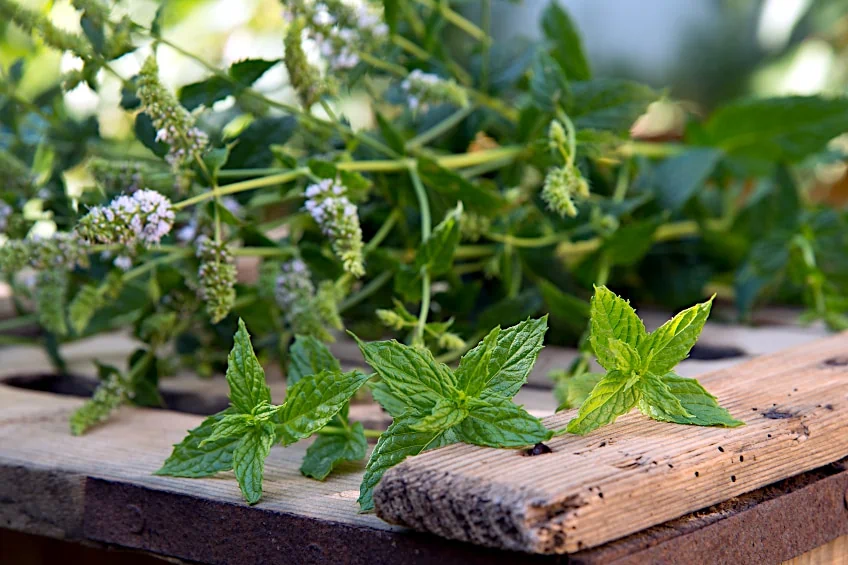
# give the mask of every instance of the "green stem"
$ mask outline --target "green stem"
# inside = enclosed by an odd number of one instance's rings
[[[283,184],[291,181],[309,172],[309,168],[300,168],[283,173],[230,184],[219,188],[213,192],[207,192],[194,196],[173,204],[173,209],[178,210],[199,203],[218,196],[222,196],[277,184]]]
[[[290,257],[297,254],[296,248],[292,247],[244,247],[231,249],[234,256],[268,257]]]
[[[339,304],[338,311],[341,313],[357,305],[367,298],[371,296],[392,278],[394,274],[394,272],[386,270],[363,286],[358,292],[349,296]]]
[[[364,255],[366,256],[376,249],[388,235],[394,227],[401,216],[401,211],[394,209],[377,232],[365,246],[363,250]]]
[[[225,169],[218,172],[219,178],[227,178],[251,176],[265,176],[289,172],[289,169],[277,168],[250,168],[246,169]]]
[[[350,432],[342,427],[326,425],[316,433],[320,435],[338,435],[347,436]],[[364,428],[364,434],[366,438],[376,439],[380,438],[383,432],[380,430]]]
[[[443,1],[429,0],[415,0],[417,3],[427,7],[432,10],[440,12],[443,18],[475,39],[482,42],[487,43],[491,41],[486,33],[476,25],[454,11]]]
[[[421,215],[421,228],[422,242],[426,241],[430,238],[431,232],[431,220],[429,203],[425,189],[415,166],[410,166],[409,172],[418,202]],[[430,306],[430,295],[431,291],[430,287],[431,279],[429,271],[425,270],[422,274],[422,296],[419,317],[415,330],[415,340],[420,342],[423,341],[424,329],[428,315]]]
[[[193,249],[184,248],[176,252],[150,260],[124,273],[122,278],[124,282],[137,278],[161,265],[177,261],[193,254]]]
[[[476,109],[472,104],[466,107],[461,108],[434,126],[411,139],[405,144],[405,148],[410,151],[425,145],[434,139],[445,133],[460,123]]]

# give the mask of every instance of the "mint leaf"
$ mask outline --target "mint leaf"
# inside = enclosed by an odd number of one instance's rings
[[[548,439],[552,436],[552,432],[545,427],[541,421],[507,399],[497,399],[492,397],[486,402],[477,402],[470,410],[467,417],[456,427],[456,433],[459,441],[475,445],[494,447],[519,447],[535,444]]]
[[[691,418],[693,415],[689,413],[661,378],[651,373],[647,373],[640,379],[636,385],[641,395],[640,400],[640,406],[656,407],[657,411],[670,417]]]
[[[421,412],[430,412],[439,400],[452,398],[456,384],[456,380],[452,372],[446,365],[436,362],[429,350],[416,348],[401,344],[394,340],[366,343],[355,338],[366,361],[379,375],[389,392],[408,406]]]
[[[286,401],[275,413],[273,417],[277,435],[283,445],[289,445],[316,432],[329,422],[344,406],[370,376],[357,371],[345,373],[325,370],[317,374],[303,378],[287,390]]]
[[[301,466],[301,472],[306,476],[319,480],[325,479],[337,465],[345,461],[356,461],[365,457],[367,449],[367,442],[362,424],[356,421],[344,435],[319,435],[308,449]]]
[[[616,339],[626,343],[638,349],[641,343],[645,340],[647,333],[642,322],[628,302],[616,295],[604,286],[595,287],[595,293],[591,301],[590,310],[590,342],[600,364],[607,370],[615,369],[617,358],[609,349],[609,340]]]
[[[212,435],[215,425],[227,416],[233,413],[232,408],[228,409],[207,418],[197,427],[191,430],[183,441],[175,445],[172,453],[160,469],[153,474],[193,478],[210,476],[222,471],[227,471],[233,468],[232,460],[234,449],[240,438],[225,437],[212,442],[205,441]]]
[[[233,469],[243,495],[249,504],[255,504],[261,497],[265,461],[275,440],[274,427],[267,422],[261,425],[251,427],[246,435],[242,437],[236,446],[233,455]]]
[[[583,403],[600,380],[606,375],[602,373],[586,372],[579,375],[567,378],[557,380],[555,388],[555,395],[561,404],[557,408],[557,412],[565,409],[578,408]]]
[[[679,313],[652,333],[649,338],[642,343],[639,349],[646,363],[647,370],[655,374],[663,375],[671,370],[681,361],[687,357],[690,350],[697,340],[710,313],[713,297],[708,301],[691,307]]]
[[[360,488],[360,495],[358,499],[362,513],[373,509],[373,491],[385,472],[408,457],[418,454],[429,448],[440,446],[439,438],[446,434],[446,430],[440,431],[420,432],[410,428],[415,418],[404,417],[395,420],[381,436],[377,443],[367,464],[366,469]]]
[[[419,272],[425,268],[432,276],[442,275],[449,270],[452,264],[455,251],[460,239],[460,218],[462,214],[462,202],[459,202],[454,210],[449,212],[442,221],[433,230],[432,234],[422,245],[416,257],[416,267]]]
[[[639,352],[632,346],[626,342],[616,339],[612,339],[608,341],[607,346],[610,353],[615,360],[615,367],[620,370],[625,372],[633,370],[638,371],[642,366],[642,361]]]
[[[709,426],[736,427],[744,424],[744,422],[734,419],[727,410],[719,405],[715,397],[708,392],[694,379],[682,377],[670,371],[662,377],[662,381],[667,387],[671,394],[678,398],[682,406],[691,415],[682,416],[669,413],[660,406],[648,404],[644,398],[640,400],[639,407],[644,414],[656,420],[681,424],[687,424]]]
[[[388,386],[383,381],[373,381],[368,384],[373,397],[383,409],[387,412],[394,418],[398,418],[407,412],[411,408],[406,403],[392,393]]]
[[[226,373],[226,377],[230,390],[230,400],[233,406],[240,412],[250,414],[261,402],[270,403],[271,399],[270,390],[266,384],[264,371],[255,355],[250,339],[243,320],[239,319],[238,329],[234,337],[234,345],[228,357],[228,367]]]
[[[224,439],[241,437],[253,427],[255,421],[252,415],[247,414],[235,413],[225,415],[216,422],[210,435],[200,443],[199,447],[202,448],[209,443]]]
[[[446,430],[463,421],[469,414],[468,410],[462,407],[458,407],[454,402],[442,400],[432,409],[431,413],[409,425],[412,430],[425,432]]]
[[[543,12],[540,22],[546,38],[553,44],[551,53],[570,80],[585,80],[590,78],[591,74],[588,59],[585,53],[580,35],[572,20],[562,7],[558,3],[551,1]]]
[[[494,329],[482,342],[463,357],[456,372],[457,386],[471,396],[479,396],[484,399],[491,397],[512,398],[526,381],[542,347],[544,336],[547,330],[547,315],[537,319],[529,319],[504,330]]]
[[[612,370],[595,387],[590,395],[580,408],[577,416],[568,423],[567,432],[584,435],[604,425],[614,422],[616,418],[629,412],[637,402],[639,395],[636,387],[631,386],[627,376],[616,370]]]
[[[290,362],[287,376],[288,386],[292,386],[304,377],[317,374],[323,370],[341,371],[341,366],[324,343],[312,336],[298,335],[290,349]]]
[[[640,411],[657,420],[688,424],[734,426],[743,424],[730,416],[702,386],[693,379],[684,379],[669,371],[680,361],[685,358],[697,339],[709,315],[713,298],[681,312],[651,334],[647,334],[642,323],[627,302],[619,298],[604,287],[597,287],[591,307],[590,341],[600,362],[608,371],[583,401],[577,416],[569,422],[566,431],[579,434],[586,434],[626,413],[638,402]],[[573,391],[569,379],[557,384],[557,394],[564,404],[559,409],[571,406],[573,401],[596,376],[589,374],[584,381],[575,381]]]

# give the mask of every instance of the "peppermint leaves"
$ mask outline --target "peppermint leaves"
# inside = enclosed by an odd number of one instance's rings
[[[289,445],[319,431],[347,406],[348,401],[369,377],[357,371],[343,373],[328,351],[314,350],[316,341],[299,342],[301,354],[296,355],[301,373],[287,391],[286,402],[278,406],[273,405],[263,370],[256,357],[244,322],[240,320],[233,347],[228,359],[226,378],[229,385],[231,407],[206,419],[179,444],[175,445],[173,452],[156,474],[183,477],[207,477],[223,471],[233,470],[243,495],[249,504],[257,503],[261,496],[265,461],[274,443]],[[328,448],[322,447],[321,462],[310,461],[309,451],[304,466],[314,476],[326,477],[339,457],[327,456]],[[356,438],[358,451],[364,456],[364,436]]]
[[[568,423],[568,433],[585,434],[610,423],[636,406],[646,415],[660,421],[697,425],[735,427],[743,424],[736,420],[694,379],[682,378],[671,370],[686,357],[697,340],[710,312],[712,300],[692,307],[679,313],[655,331],[649,334],[631,306],[605,287],[597,287],[591,304],[590,341],[599,363],[608,372],[597,383],[581,406],[578,415]]]
[[[436,361],[428,350],[408,346],[392,341],[366,343],[357,340],[364,357],[382,380],[373,386],[375,398],[394,416],[394,422],[380,438],[369,460],[360,490],[359,504],[364,512],[373,508],[373,490],[386,470],[408,457],[429,449],[459,442],[492,447],[520,447],[549,439],[552,434],[539,420],[511,401],[525,381],[538,356],[547,327],[547,316],[537,320],[528,320],[508,329],[495,328],[473,349],[466,354],[455,371]]]

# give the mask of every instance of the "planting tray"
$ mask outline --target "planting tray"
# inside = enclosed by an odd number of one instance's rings
[[[359,514],[356,499],[363,465],[348,465],[323,483],[307,479],[297,471],[308,442],[272,450],[266,466],[265,494],[259,505],[247,507],[232,476],[190,480],[152,476],[172,448],[202,417],[166,410],[123,408],[113,421],[78,438],[69,435],[67,418],[83,399],[49,391],[80,392],[91,382],[91,358],[122,360],[134,345],[126,336],[114,335],[76,344],[65,351],[76,381],[45,376],[50,367],[36,349],[0,348],[0,419],[0,527],[55,538],[141,550],[160,556],[209,563],[566,563],[691,563],[695,554],[699,563],[777,563],[797,557],[796,564],[838,562],[848,549],[848,433],[848,333],[821,339],[821,330],[782,326],[746,328],[713,324],[706,329],[695,359],[683,363],[681,372],[698,377],[746,426],[732,430],[678,426],[650,421],[634,413],[585,437],[563,436],[547,442],[552,452],[531,457],[518,451],[455,445],[416,456],[388,472],[376,493],[377,513],[397,525],[390,525],[372,514]],[[519,399],[555,429],[564,426],[572,412],[551,415],[555,404],[543,374],[573,354],[548,347]],[[165,381],[165,395],[180,409],[201,413],[219,409],[227,388],[221,379],[204,381],[188,376]],[[375,405],[357,405],[350,414],[372,426],[389,422]],[[345,341],[335,349],[346,364],[362,362]],[[280,378],[271,389],[277,402],[284,387]]]

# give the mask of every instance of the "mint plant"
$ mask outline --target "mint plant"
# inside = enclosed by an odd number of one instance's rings
[[[323,368],[318,372],[299,376],[287,390],[286,401],[281,405],[273,405],[263,369],[255,355],[244,322],[240,320],[234,346],[229,356],[226,377],[229,387],[230,407],[206,419],[179,444],[175,445],[173,452],[156,474],[183,477],[204,477],[233,469],[244,499],[252,505],[261,498],[265,460],[274,444],[290,445],[319,431],[343,409],[349,400],[369,377],[358,371],[343,373],[337,367]],[[321,445],[320,440],[311,446],[304,464],[306,474],[325,476],[340,457],[336,452],[337,443]],[[346,449],[356,449],[345,445],[340,448],[346,454]],[[307,353],[298,363],[309,361]]]
[[[540,421],[510,400],[525,382],[538,356],[547,327],[547,316],[536,320],[527,320],[507,329],[495,328],[481,342],[462,357],[456,371],[436,361],[428,350],[404,345],[394,341],[370,342],[357,341],[364,358],[381,379],[373,388],[375,397],[393,417],[393,422],[379,440],[368,462],[360,491],[359,503],[363,512],[373,508],[373,490],[386,471],[406,458],[430,449],[460,442],[483,446],[507,448],[531,445],[548,439],[553,434]]]
[[[642,413],[659,421],[708,426],[736,427],[744,423],[733,418],[695,379],[681,377],[673,372],[673,368],[686,357],[697,339],[709,315],[713,299],[680,312],[670,320],[651,333],[646,332],[644,325],[629,303],[602,286],[596,288],[591,303],[590,342],[600,364],[607,371],[605,375],[598,375],[597,382],[581,405],[577,416],[568,423],[567,432],[583,435],[611,422],[637,406]]]
[[[70,417],[71,434],[82,434],[128,404],[163,407],[160,382],[186,369],[205,377],[228,373],[233,406],[191,431],[161,472],[194,477],[235,469],[248,500],[258,500],[264,458],[273,443],[287,444],[317,433],[300,470],[316,480],[366,455],[366,439],[381,435],[347,419],[347,403],[366,376],[343,372],[326,345],[353,330],[379,376],[371,393],[395,420],[372,454],[361,498],[364,509],[383,471],[408,455],[456,440],[511,448],[548,437],[544,427],[510,402],[534,361],[549,321],[547,344],[580,348],[579,359],[555,372],[555,393],[563,407],[583,407],[571,430],[585,433],[637,405],[654,418],[683,423],[736,425],[696,381],[679,378],[672,370],[697,337],[710,305],[694,308],[660,333],[647,334],[633,312],[601,290],[590,305],[591,289],[609,284],[635,299],[673,310],[713,294],[735,303],[743,321],[764,301],[804,306],[807,316],[837,330],[848,324],[848,232],[845,211],[824,197],[821,171],[845,166],[839,137],[848,129],[848,97],[781,96],[722,101],[705,112],[636,81],[595,76],[578,30],[562,5],[552,0],[542,12],[539,40],[496,41],[491,35],[490,2],[285,0],[282,18],[252,18],[278,34],[284,56],[222,62],[214,48],[196,56],[178,35],[188,11],[166,1],[148,18],[103,0],[72,0],[62,16],[80,20],[75,34],[18,0],[0,0],[0,133],[0,275],[13,291],[14,318],[0,321],[0,343],[31,342],[44,348],[58,372],[65,372],[64,345],[103,333],[126,330],[140,343],[122,371],[103,367],[94,397]],[[289,401],[271,405],[257,360],[288,369]],[[162,79],[164,51],[170,64],[189,63],[207,74],[173,88]],[[79,94],[98,98],[94,114],[74,106]],[[588,371],[593,353],[601,359],[605,375]],[[74,61],[66,72],[44,61]],[[669,114],[686,128],[667,128]],[[287,74],[288,85],[265,79]]]

